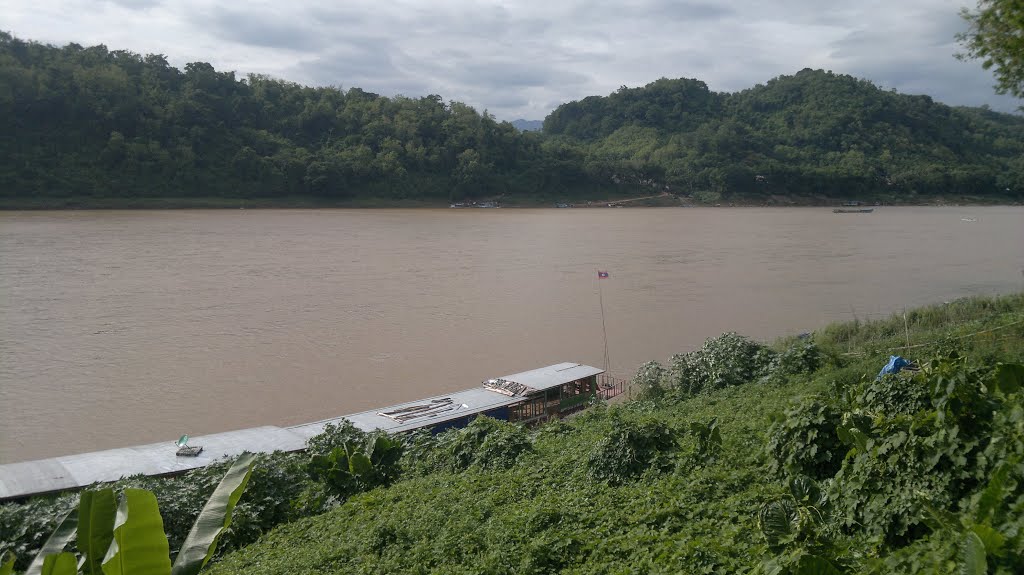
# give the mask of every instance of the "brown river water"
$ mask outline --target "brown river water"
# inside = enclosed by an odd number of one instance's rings
[[[611,372],[626,377],[642,362],[694,349],[706,338],[733,330],[761,340],[818,329],[833,320],[876,318],[909,307],[971,295],[1007,293],[1024,290],[1024,207],[880,208],[869,214],[834,214],[828,208],[331,210],[0,212],[0,463],[174,439],[185,432],[194,435],[262,425],[292,425],[472,387],[485,379],[564,361],[603,365],[601,299],[604,307]],[[598,283],[597,269],[611,275]]]

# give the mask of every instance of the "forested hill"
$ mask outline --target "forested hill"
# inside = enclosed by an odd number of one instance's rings
[[[247,198],[261,205],[289,204],[386,205],[402,202],[438,206],[450,201],[500,198],[506,203],[651,195],[652,188],[688,199],[761,201],[767,198],[926,200],[939,195],[1012,200],[1024,198],[1024,119],[976,109],[953,109],[927,99],[881,91],[865,81],[807,70],[737,94],[715,94],[697,80],[667,80],[563,105],[546,118],[543,133],[521,132],[511,124],[436,95],[386,98],[360,89],[312,88],[255,74],[241,79],[199,61],[176,70],[164,57],[69,44],[60,48],[0,35],[0,207],[90,205],[158,205],[155,201],[171,199],[166,205],[211,205],[211,200]]]
[[[697,79],[659,80],[638,89],[623,88],[606,97],[590,97],[560,106],[545,119],[544,132],[549,136],[562,136],[587,148],[587,172],[601,169],[620,174],[630,168],[641,172],[646,179],[666,183],[683,192],[708,191],[756,196],[773,194],[882,197],[896,200],[939,194],[1001,195],[1020,198],[1024,185],[1024,117],[997,113],[979,108],[955,108],[933,101],[930,97],[905,95],[883,90],[866,80],[807,69],[737,93],[715,93]]]
[[[187,64],[183,71],[171,67],[164,57],[69,44],[61,48],[23,41],[0,32],[0,200],[15,205],[90,205],[89,198],[185,198],[245,197],[254,199],[308,197],[326,203],[374,200],[379,205],[401,200],[420,200],[437,204],[453,199],[592,190],[595,183],[586,181],[578,149],[547,147],[536,134],[522,134],[510,124],[456,102],[444,102],[439,95],[385,98],[359,89],[311,88],[254,74],[242,79],[201,62]]]

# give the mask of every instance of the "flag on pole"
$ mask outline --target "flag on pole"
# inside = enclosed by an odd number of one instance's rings
[[[609,273],[606,271],[597,271],[598,279],[604,279],[609,278]]]

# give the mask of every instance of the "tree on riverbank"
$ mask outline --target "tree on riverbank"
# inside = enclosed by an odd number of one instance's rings
[[[1009,93],[1019,98],[1024,98],[1024,4],[1018,0],[979,0],[975,10],[962,9],[961,15],[968,22],[969,30],[957,37],[968,51],[961,58],[982,59],[982,66],[987,70],[991,69],[997,80],[996,91],[1001,94]]]

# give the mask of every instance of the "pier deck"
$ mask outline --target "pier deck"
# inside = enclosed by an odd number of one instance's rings
[[[282,428],[270,426],[252,428],[206,435],[192,438],[190,444],[204,447],[200,455],[193,457],[176,457],[177,446],[172,441],[0,465],[0,500],[84,487],[99,482],[108,482],[132,475],[164,475],[177,473],[205,466],[221,458],[237,456],[243,452],[297,451],[305,448],[306,436]]]

